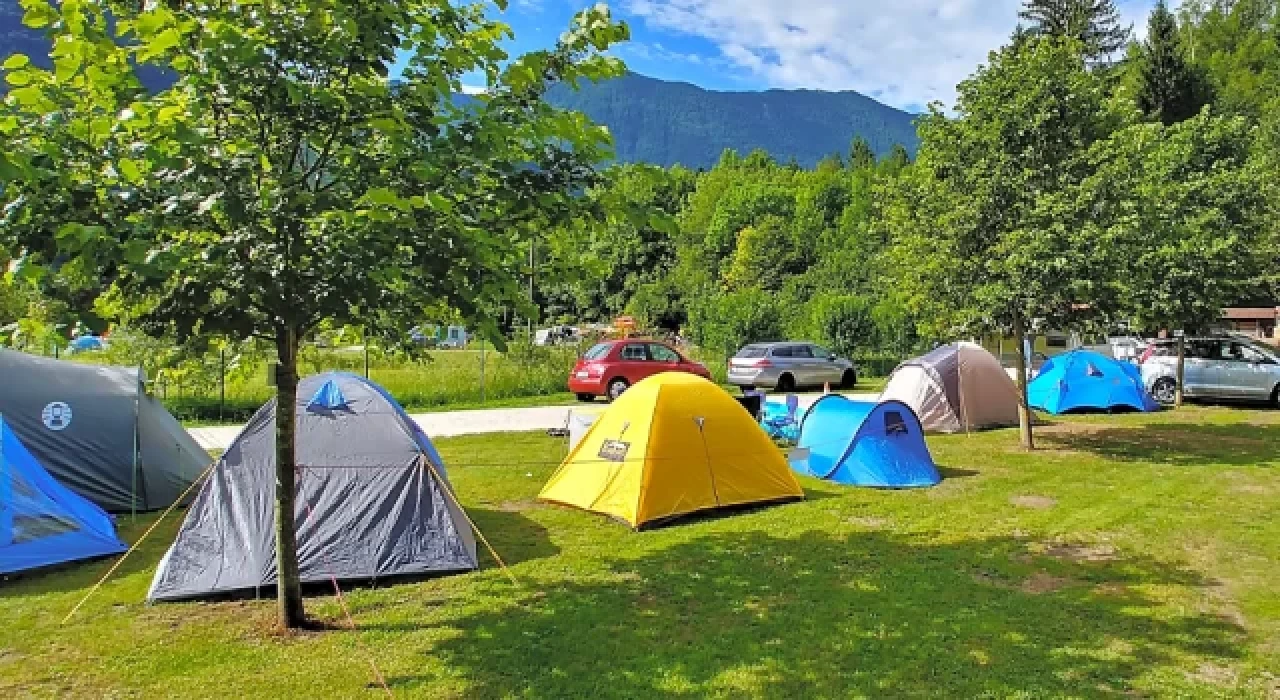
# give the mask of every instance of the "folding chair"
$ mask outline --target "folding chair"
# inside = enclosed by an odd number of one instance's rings
[[[798,396],[790,393],[786,398],[787,413],[783,416],[778,418],[768,418],[762,423],[771,438],[783,437],[794,438],[795,431],[789,429],[794,428],[798,429],[797,415],[799,400]]]

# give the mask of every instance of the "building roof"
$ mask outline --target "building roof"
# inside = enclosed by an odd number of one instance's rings
[[[1239,307],[1235,308],[1226,308],[1223,312],[1223,317],[1230,320],[1274,320],[1280,317],[1280,307]]]

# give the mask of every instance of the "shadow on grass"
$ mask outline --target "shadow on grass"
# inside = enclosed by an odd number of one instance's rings
[[[722,694],[778,697],[913,696],[927,697],[1117,695],[1133,691],[1133,682],[1154,667],[1185,661],[1186,654],[1221,661],[1239,658],[1247,633],[1227,619],[1168,607],[1138,590],[1139,586],[1206,586],[1196,573],[1142,557],[1083,562],[1028,555],[1025,543],[1008,538],[926,545],[892,533],[860,533],[844,537],[812,532],[791,539],[756,533],[710,536],[635,559],[616,559],[605,565],[612,581],[568,581],[512,596],[497,606],[453,620],[457,634],[421,650],[422,654],[441,658],[452,677],[469,679],[468,697],[648,697]],[[425,691],[436,678],[427,674],[388,679],[399,690]]]
[[[510,566],[529,561],[555,556],[561,551],[550,539],[547,529],[540,524],[518,512],[468,507],[466,512],[505,563]],[[498,565],[482,542],[477,542],[482,567]]]
[[[117,533],[122,542],[138,547],[121,562],[122,554],[88,560],[75,561],[0,577],[0,590],[6,596],[29,596],[64,592],[87,591],[120,561],[108,581],[113,581],[143,572],[152,575],[159,561],[172,542],[186,514],[185,508],[174,509],[140,544],[139,540],[161,514],[157,513],[141,514],[135,517],[126,514],[116,516]]]
[[[965,478],[969,477],[978,476],[982,473],[976,470],[950,467],[940,465],[936,465],[937,470],[943,479]]]
[[[1041,433],[1038,438],[1043,446],[1059,449],[1086,451],[1112,460],[1166,463],[1184,466],[1276,466],[1280,448],[1280,429],[1276,426],[1266,427],[1248,424],[1221,425],[1188,423],[1153,423],[1139,426]]]

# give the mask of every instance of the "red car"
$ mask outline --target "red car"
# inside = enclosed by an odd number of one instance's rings
[[[654,374],[671,371],[688,372],[711,380],[710,371],[701,363],[692,361],[667,344],[655,340],[633,339],[605,341],[592,346],[578,361],[568,379],[568,388],[582,401],[592,401],[597,396],[604,396],[612,402],[634,383]]]

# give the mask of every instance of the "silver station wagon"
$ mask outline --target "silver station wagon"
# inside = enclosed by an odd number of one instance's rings
[[[803,342],[773,342],[751,344],[744,347],[728,362],[728,383],[744,388],[774,388],[785,393],[801,387],[821,387],[828,383],[834,388],[850,389],[855,386],[857,379],[857,368],[850,360],[841,358],[820,346]]]
[[[1184,360],[1184,396],[1190,398],[1234,401],[1267,402],[1280,408],[1280,356],[1274,348],[1240,337],[1217,337],[1213,338],[1190,338],[1185,341]],[[1175,340],[1159,340],[1153,342],[1140,360],[1143,382],[1157,402],[1168,404],[1175,401],[1177,352]]]

